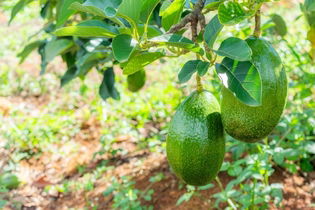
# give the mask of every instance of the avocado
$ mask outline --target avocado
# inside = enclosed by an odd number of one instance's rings
[[[252,51],[252,62],[259,72],[262,85],[262,100],[260,106],[250,106],[243,103],[229,90],[227,88],[223,87],[222,91],[221,110],[222,121],[226,132],[236,139],[251,143],[262,139],[270,133],[278,123],[284,109],[286,103],[287,93],[287,79],[284,67],[278,54],[272,46],[272,45],[262,38],[251,37],[246,40]]]
[[[140,70],[133,74],[129,75],[128,74],[127,80],[128,86],[128,90],[130,90],[132,92],[136,92],[140,90],[145,84],[146,78],[146,72],[144,70]]]
[[[167,146],[166,146],[168,162],[178,177],[188,184],[199,186],[206,185],[215,178],[223,162],[225,151],[225,144],[224,131],[221,120],[220,111],[220,106],[216,98],[210,93],[207,91],[203,90],[201,91],[195,91],[180,104],[170,124],[167,140]]]

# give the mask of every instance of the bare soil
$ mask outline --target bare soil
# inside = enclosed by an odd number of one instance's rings
[[[93,154],[101,148],[99,141],[100,133],[100,123],[95,118],[81,124],[81,131],[71,142],[71,144],[57,145],[58,149],[64,151],[64,155],[49,153],[45,153],[38,157],[34,157],[29,160],[22,161],[19,165],[19,176],[25,183],[16,190],[12,190],[10,194],[12,205],[6,209],[15,209],[13,203],[20,203],[22,209],[45,209],[49,210],[74,208],[75,209],[82,209],[87,206],[90,201],[100,209],[111,209],[113,199],[112,195],[106,197],[102,194],[111,184],[110,177],[130,176],[136,182],[135,187],[140,190],[146,190],[149,185],[151,189],[155,190],[151,201],[142,201],[142,205],[152,205],[156,209],[212,209],[214,201],[210,199],[210,196],[220,191],[219,187],[214,183],[215,187],[208,190],[202,191],[200,196],[195,196],[189,201],[177,206],[176,203],[179,197],[186,191],[185,188],[179,188],[180,184],[179,181],[169,169],[165,155],[160,153],[151,153],[146,150],[137,150],[134,140],[126,136],[117,136],[118,142],[112,146],[126,149],[129,153],[125,156],[113,157],[105,155],[93,160]],[[281,209],[315,209],[309,206],[315,202],[315,173],[310,173],[306,176],[302,174],[298,175],[289,174],[280,168],[276,168],[276,171],[270,179],[272,183],[283,183],[284,187],[284,198]],[[109,165],[114,166],[114,170],[109,170],[102,175],[100,179],[96,180],[94,184],[94,189],[90,191],[85,191],[81,190],[69,193],[60,193],[56,191],[50,191],[46,192],[44,188],[49,185],[59,184],[66,180],[70,180],[80,182],[82,175],[78,170],[78,166],[86,165],[86,171],[93,171],[102,160],[109,160]],[[165,177],[159,182],[150,185],[150,177],[162,172]],[[233,178],[222,172],[219,176],[223,184],[226,185]],[[270,209],[278,209],[278,208],[270,204]],[[72,147],[79,148],[77,151],[71,151]]]

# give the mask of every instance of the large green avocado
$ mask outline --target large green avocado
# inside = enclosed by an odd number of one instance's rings
[[[213,178],[215,178],[223,162],[225,151],[225,144],[224,131],[221,120],[219,103],[212,94],[204,90],[199,92],[195,91],[188,97],[184,101],[178,108],[171,122],[167,139],[167,157],[170,165],[178,177],[188,184],[193,185],[200,186],[208,184]]]
[[[222,89],[221,111],[222,121],[225,129],[228,134],[237,139],[247,142],[255,142],[264,138],[272,131],[277,124],[282,114],[286,102],[287,94],[287,80],[285,71],[279,56],[272,46],[265,39],[252,37],[246,40],[253,53],[252,58],[252,62],[259,72],[262,85],[262,105],[255,107],[246,105],[234,96],[232,92],[225,88]]]

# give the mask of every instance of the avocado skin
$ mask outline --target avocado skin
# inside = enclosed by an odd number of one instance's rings
[[[178,108],[170,124],[167,140],[167,156],[169,163],[177,176],[188,184],[198,186],[206,185],[215,178],[223,162],[225,151],[225,144],[224,131],[221,120],[219,103],[213,95],[207,91],[204,90],[199,92],[195,91],[188,97],[184,101]]]
[[[254,64],[259,72],[262,83],[262,105],[255,107],[246,105],[234,96],[231,91],[226,88],[222,89],[221,111],[222,121],[226,132],[236,139],[251,143],[259,141],[268,135],[274,128],[278,124],[286,103],[287,93],[287,79],[284,67],[279,56],[272,46],[265,40],[261,38],[250,37],[246,40],[253,52],[252,59],[253,64]]]
[[[146,72],[144,70],[140,70],[133,74],[129,75],[128,74],[127,80],[128,86],[128,90],[132,92],[136,92],[140,90],[145,84],[146,80]]]

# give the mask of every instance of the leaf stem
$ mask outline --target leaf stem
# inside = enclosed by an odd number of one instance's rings
[[[197,91],[200,92],[203,90],[203,86],[201,81],[201,77],[199,75],[197,71],[196,74],[196,79],[197,87]],[[201,56],[198,54],[196,54],[197,59],[200,60],[201,60]]]
[[[267,187],[269,184],[269,176],[267,170],[266,170],[264,174],[264,182]],[[268,138],[267,136],[264,140],[264,143],[267,148],[269,145]],[[269,155],[268,161],[271,162],[272,161],[272,157],[270,156]]]
[[[253,35],[258,38],[259,36],[260,38],[261,32],[261,13],[260,9],[258,9],[255,16],[255,26],[254,33]]]
[[[254,186],[252,190],[251,203],[251,208],[254,208],[255,206],[255,192],[257,181],[257,179],[254,179]]]

